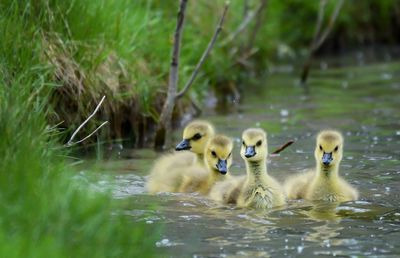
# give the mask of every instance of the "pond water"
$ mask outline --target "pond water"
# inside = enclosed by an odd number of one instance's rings
[[[155,246],[162,256],[205,257],[240,257],[244,256],[263,257],[298,256],[396,256],[400,254],[400,63],[392,60],[360,62],[359,53],[343,59],[334,59],[326,63],[317,63],[318,69],[312,70],[308,90],[297,84],[298,72],[293,72],[290,66],[277,67],[271,70],[267,77],[255,87],[251,87],[236,111],[221,115],[208,111],[201,117],[213,122],[218,130],[236,139],[232,174],[245,174],[244,163],[239,155],[241,131],[249,127],[261,127],[267,130],[269,139],[269,150],[273,149],[292,139],[297,141],[278,156],[269,158],[268,172],[281,181],[286,177],[315,166],[313,154],[316,133],[323,128],[334,128],[340,130],[345,137],[344,157],[340,167],[340,174],[360,190],[360,201],[339,204],[315,203],[303,201],[291,201],[286,208],[270,210],[239,209],[233,206],[219,205],[197,194],[163,194],[152,196],[145,193],[144,184],[151,165],[157,154],[147,149],[126,151],[127,159],[114,159],[102,162],[102,173],[113,172],[114,198],[122,198],[130,202],[126,212],[133,220],[142,221],[152,225],[162,225],[163,229]],[[174,135],[177,142],[181,133],[179,129]]]

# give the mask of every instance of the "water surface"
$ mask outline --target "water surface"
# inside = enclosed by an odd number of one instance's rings
[[[359,55],[349,56],[350,62],[334,60],[320,65],[321,69],[313,70],[308,89],[304,89],[297,84],[297,74],[288,66],[274,68],[259,85],[249,87],[249,93],[236,110],[220,116],[209,110],[203,117],[213,122],[218,130],[234,138],[236,142],[232,174],[245,173],[244,164],[239,155],[241,131],[249,127],[261,127],[268,131],[270,151],[292,138],[297,142],[277,156],[269,158],[268,172],[281,181],[286,177],[315,166],[313,154],[316,133],[321,129],[330,128],[339,129],[345,137],[344,157],[340,167],[340,174],[360,190],[360,201],[337,204],[291,201],[287,207],[268,211],[238,208],[217,204],[197,194],[163,194],[152,196],[145,194],[144,183],[150,167],[157,154],[148,149],[127,151],[129,159],[103,161],[103,173],[111,172],[114,177],[114,197],[129,200],[129,206],[126,210],[126,214],[136,220],[155,225],[163,225],[164,229],[156,245],[159,251],[169,256],[200,257],[236,257],[249,256],[258,257],[290,255],[317,256],[382,256],[400,255],[400,97],[400,62],[389,60],[366,63],[360,61]],[[111,182],[99,182],[100,187]],[[179,140],[180,131],[174,136]]]

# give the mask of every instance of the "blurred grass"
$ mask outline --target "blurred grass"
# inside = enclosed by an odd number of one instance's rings
[[[178,2],[155,0],[140,0],[136,1],[122,0],[91,0],[73,1],[51,0],[26,0],[20,1],[0,0],[2,42],[2,75],[9,79],[38,65],[50,67],[47,74],[40,75],[44,84],[54,85],[49,96],[50,111],[47,118],[50,124],[61,124],[61,128],[68,128],[66,136],[90,114],[103,94],[108,97],[96,120],[109,120],[111,126],[104,130],[105,140],[127,137],[136,143],[145,138],[158,118],[163,102],[168,75],[170,54]],[[212,87],[227,95],[231,82],[246,85],[258,79],[253,72],[263,73],[265,67],[281,59],[291,62],[302,57],[298,54],[306,49],[313,34],[319,1],[288,0],[284,1],[269,1],[263,22],[254,45],[255,54],[249,58],[247,68],[237,63],[253,29],[255,20],[235,40],[224,46],[217,43],[189,94],[197,102],[201,103]],[[400,25],[396,15],[400,8],[400,4],[395,1],[360,1],[348,0],[345,4],[332,35],[328,40],[325,49],[334,49],[345,44],[349,46],[367,42],[381,41],[385,43],[398,42],[399,36],[395,29]],[[212,1],[200,0],[189,2],[181,54],[180,79],[181,85],[186,81],[211,37],[223,8],[224,0]],[[223,42],[243,21],[243,1],[231,1],[229,12],[218,42]],[[188,101],[185,97],[177,110],[176,116],[187,111]],[[94,129],[97,124],[92,122],[82,132],[81,136]],[[252,11],[258,7],[260,1],[252,0],[248,2]],[[327,14],[333,9],[335,1],[328,1]],[[31,56],[24,60],[23,55]]]
[[[31,80],[29,74],[23,74],[8,85],[0,81],[0,94],[1,98],[0,107],[0,154],[1,158],[0,167],[0,212],[1,216],[0,227],[0,257],[123,257],[150,257],[154,255],[153,247],[157,231],[122,214],[122,208],[112,199],[108,191],[101,193],[92,188],[89,182],[85,182],[73,178],[74,171],[61,159],[66,150],[56,146],[57,132],[47,126],[46,116],[47,110],[47,103],[37,97],[36,89],[41,87],[42,82],[38,80]],[[48,90],[44,89],[41,95]]]
[[[0,257],[143,257],[152,256],[156,230],[122,215],[122,207],[111,198],[109,192],[100,193],[91,188],[89,183],[73,179],[74,169],[65,163],[65,150],[58,144],[92,112],[103,94],[107,99],[96,119],[110,121],[110,128],[101,131],[105,138],[120,138],[132,134],[132,141],[139,141],[156,121],[164,97],[169,67],[170,52],[178,2],[155,0],[85,0],[77,1],[49,0],[0,0],[0,215]],[[257,51],[250,60],[251,69],[263,71],[264,67],[281,58],[291,61],[310,42],[319,1],[285,1],[271,1],[254,47]],[[388,27],[393,28],[396,21],[393,15],[400,6],[396,1],[347,1],[338,20],[338,26],[329,42],[343,41],[352,44],[376,39],[391,42],[397,39],[379,30]],[[201,1],[189,1],[181,56],[180,81],[185,82],[212,35],[225,1]],[[213,85],[219,87],[229,81],[245,85],[256,78],[240,65],[233,65],[242,46],[246,44],[250,31],[246,31],[225,47],[216,44],[190,94],[196,101],[201,101]],[[220,41],[226,38],[242,21],[244,4],[240,1],[231,1],[231,5]],[[81,132],[85,135],[98,124],[95,119]],[[263,125],[273,131],[281,130],[274,124]],[[258,1],[249,1],[252,8],[257,7]],[[365,34],[365,24],[369,28]],[[328,7],[333,8],[331,0]]]

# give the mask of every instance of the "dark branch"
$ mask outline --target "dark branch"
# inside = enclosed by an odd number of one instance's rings
[[[331,16],[328,24],[324,32],[319,39],[314,45],[313,47],[313,51],[315,51],[320,48],[322,44],[323,44],[327,37],[330,33],[334,25],[339,13],[342,6],[343,6],[344,0],[339,0],[337,3],[337,4],[334,11]]]
[[[177,18],[177,22],[175,31],[174,36],[174,43],[172,53],[170,70],[169,74],[169,78],[167,96],[162,110],[157,129],[155,139],[155,148],[159,148],[163,146],[165,142],[165,137],[166,133],[170,130],[171,120],[173,109],[175,105],[175,101],[177,89],[178,79],[179,58],[182,33],[185,17],[185,12],[186,8],[187,0],[180,0],[180,4],[178,13]]]
[[[260,28],[262,24],[263,18],[263,12],[266,7],[267,7],[268,1],[269,0],[261,0],[260,6],[258,8],[256,12],[256,21],[254,26],[253,29],[250,34],[249,39],[247,46],[247,49],[251,49],[253,46],[257,35]]]
[[[207,47],[196,66],[188,81],[185,85],[183,89],[177,94],[176,94],[175,98],[178,99],[184,96],[185,94],[189,89],[196,77],[202,65],[208,56],[215,43],[218,36],[222,29],[222,26],[224,22],[227,11],[229,7],[229,2],[226,2],[223,12],[216,29],[213,36],[210,41]]]
[[[291,145],[296,141],[293,140],[291,140],[289,141],[283,145],[281,146],[273,152],[270,154],[278,154]]]

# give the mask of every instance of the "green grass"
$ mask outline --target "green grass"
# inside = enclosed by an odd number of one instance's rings
[[[131,135],[133,142],[144,136],[139,133],[140,126],[146,131],[157,120],[165,92],[168,74],[173,32],[176,20],[177,1],[145,0],[83,0],[79,1],[49,0],[0,0],[0,215],[0,257],[142,257],[154,255],[154,238],[158,231],[123,215],[123,206],[111,197],[110,192],[98,193],[87,183],[74,179],[76,171],[64,160],[69,151],[59,145],[94,109],[103,94],[107,99],[96,118],[92,120],[78,138],[90,131],[102,121],[109,120],[111,126],[102,130],[103,140]],[[297,51],[308,45],[312,32],[318,1],[271,1],[255,45],[258,51],[250,61],[254,70],[262,70],[276,59],[277,51],[282,45]],[[186,81],[211,37],[223,8],[225,0],[211,1],[189,1],[181,55],[180,86]],[[189,94],[200,102],[213,85],[218,88],[229,82],[247,85],[247,81],[258,79],[248,77],[246,69],[233,64],[238,56],[230,53],[246,44],[249,31],[245,32],[227,46],[216,45]],[[365,24],[373,24],[373,28],[388,27],[394,3],[369,0],[362,3],[348,0],[338,21],[338,30],[352,42],[361,35]],[[220,42],[241,23],[243,13],[241,1],[232,1]],[[375,36],[390,41],[386,34]],[[371,9],[377,10],[378,16],[372,15]],[[250,1],[253,8],[259,1]],[[360,17],[353,14],[363,13]]]
[[[47,126],[46,116],[48,104],[39,98],[35,92],[42,82],[38,80],[29,80],[30,74],[25,74],[18,77],[12,82],[6,85],[4,81],[0,81],[0,122],[0,154],[1,158],[0,167],[0,212],[1,216],[0,227],[0,257],[139,257],[149,257],[153,255],[154,242],[158,232],[152,228],[148,228],[142,223],[134,222],[134,218],[122,215],[122,207],[111,198],[109,192],[100,193],[91,187],[90,183],[74,179],[75,171],[64,162],[62,157],[67,151],[55,142],[58,133]]]
[[[110,121],[110,127],[105,134],[108,139],[130,136],[134,142],[144,135],[139,135],[140,120],[150,128],[157,121],[163,102],[168,75],[173,33],[175,27],[178,2],[154,0],[97,0],[68,1],[58,0],[0,0],[2,41],[2,74],[11,77],[39,65],[51,68],[47,74],[41,75],[44,83],[54,85],[49,95],[50,112],[48,118],[50,124],[61,124],[61,128],[75,129],[92,111],[102,96],[106,95],[107,99],[96,119]],[[314,30],[319,1],[290,0],[286,1],[270,1],[261,27],[255,42],[256,53],[249,59],[250,69],[263,72],[266,67],[280,58],[288,60],[308,46]],[[235,63],[240,54],[240,49],[246,45],[254,22],[233,41],[225,46],[218,45],[243,21],[243,1],[231,1],[223,32],[202,69],[189,94],[200,104],[211,88],[226,89],[225,84],[232,83],[247,85],[257,79],[247,75],[247,70]],[[356,44],[358,40],[367,41],[365,29],[367,23],[376,33],[374,37],[390,43],[389,35],[379,33],[395,26],[391,21],[397,3],[393,1],[377,1],[369,0],[361,3],[354,1],[346,1],[330,40]],[[222,11],[225,0],[211,1],[189,1],[186,15],[187,19],[184,30],[180,64],[180,88],[188,78],[211,37]],[[98,124],[91,122],[82,132],[81,136],[94,129]],[[334,1],[328,1],[327,12],[333,11]],[[259,1],[249,1],[251,9],[258,7]],[[25,64],[20,61],[23,54],[31,57]],[[189,102],[183,98],[183,108]]]

